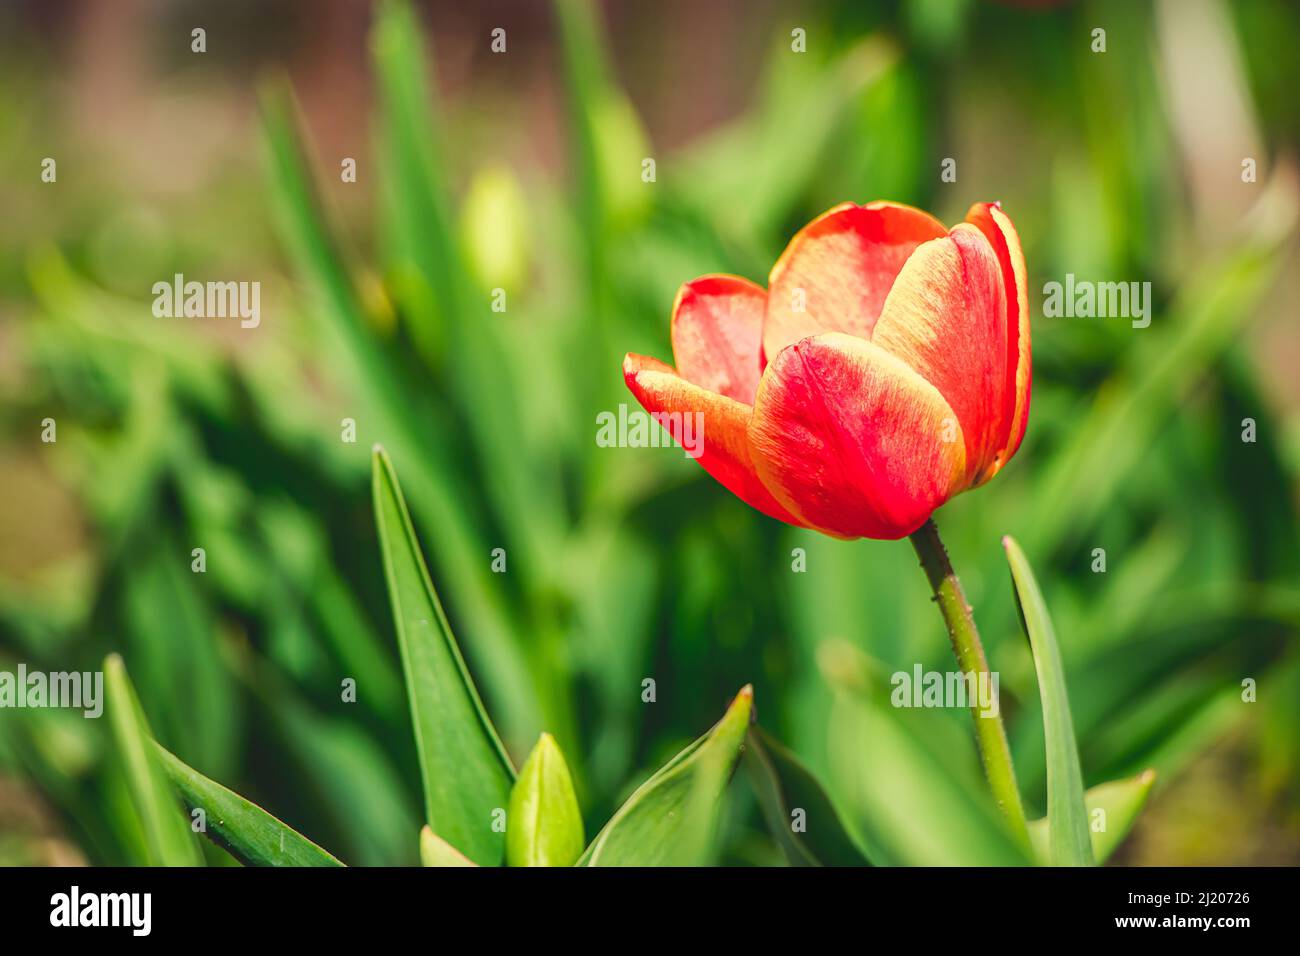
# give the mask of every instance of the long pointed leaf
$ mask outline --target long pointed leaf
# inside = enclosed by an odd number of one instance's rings
[[[199,773],[160,745],[155,745],[164,770],[190,810],[202,809],[206,817],[206,834],[215,843],[224,848],[247,866],[343,866],[339,860],[271,814],[233,791]]]
[[[113,736],[125,767],[127,781],[145,836],[150,866],[197,866],[203,863],[197,843],[188,826],[155,751],[153,737],[122,660],[118,654],[109,654],[103,665],[106,687],[106,704]]]
[[[382,448],[376,448],[373,460],[374,505],[388,587],[405,674],[424,789],[427,821],[439,834],[480,865],[500,865],[504,854],[505,835],[493,826],[493,810],[506,808],[515,772],[476,691],[426,569],[391,462]]]
[[[589,866],[644,866],[697,864],[711,837],[725,787],[743,749],[752,710],[752,689],[747,686],[741,690],[719,722],[705,735],[677,755],[633,793],[592,842],[578,864]]]
[[[1040,590],[1025,555],[1015,540],[1008,536],[1003,539],[1025,630],[1032,648],[1042,703],[1046,747],[1050,862],[1054,865],[1087,866],[1093,863],[1081,769],[1066,689],[1063,666],[1052,623]]]

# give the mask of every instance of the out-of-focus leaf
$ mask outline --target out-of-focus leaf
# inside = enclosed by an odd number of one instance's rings
[[[699,862],[706,851],[713,832],[726,784],[743,750],[753,704],[752,689],[747,686],[741,690],[715,728],[675,756],[630,796],[592,842],[578,864],[589,866],[633,866],[688,865]]]
[[[184,541],[168,530],[158,530],[141,538],[139,551],[131,556],[132,572],[123,581],[123,609],[128,638],[128,652],[135,663],[136,680],[150,702],[157,739],[173,747],[186,746],[203,765],[225,774],[233,765],[242,720],[233,681],[220,655],[212,605],[202,586],[206,575],[192,572],[192,557],[194,542]],[[220,551],[214,547],[204,551],[208,568],[223,559]]]
[[[451,447],[430,433],[426,423],[413,424],[412,405],[415,400],[401,385],[402,379],[378,347],[345,266],[328,231],[310,177],[298,131],[292,99],[286,92],[272,90],[263,97],[263,122],[274,188],[284,223],[284,231],[300,271],[319,296],[341,360],[347,362],[368,416],[374,416],[370,429],[412,462],[412,473],[407,475],[409,492],[423,519],[439,531],[436,561],[469,621],[467,641],[482,648],[483,674],[506,727],[518,736],[538,726],[536,692],[519,648],[513,644],[508,618],[474,560],[486,550],[460,493],[463,480],[447,465],[456,459]],[[508,449],[513,459],[489,470],[501,480],[512,481],[518,472],[517,434],[500,431],[491,447],[502,454]],[[515,503],[530,502],[538,486],[512,488]],[[516,523],[522,528],[537,513],[559,514],[558,508],[533,507]],[[467,378],[476,388],[493,379],[495,370]],[[482,393],[495,403],[500,398],[495,388]],[[546,565],[542,560],[522,563],[525,567]]]
[[[640,697],[626,693],[626,688],[636,685],[648,664],[648,643],[652,640],[656,569],[654,551],[624,524],[590,521],[582,535],[574,535],[565,570],[567,578],[573,582],[575,627],[568,638],[567,651],[591,683],[598,700],[601,720],[586,730],[583,766],[593,788],[613,790],[627,779],[636,734],[641,724]]]
[[[259,699],[266,721],[275,730],[275,744],[289,757],[293,775],[296,819],[321,819],[322,834],[328,825],[330,845],[336,846],[356,865],[410,865],[416,853],[409,836],[418,829],[419,812],[409,803],[404,782],[387,754],[353,717],[330,717],[303,701],[292,686],[264,662],[250,658],[242,662],[245,678]],[[365,815],[358,815],[357,807],[366,807]]]
[[[1028,848],[1016,841],[991,797],[969,729],[969,716],[934,708],[902,708],[893,706],[893,681],[888,678],[890,669],[843,639],[827,639],[817,649],[817,663],[824,680],[835,691],[827,722],[828,777],[846,814],[845,822],[874,863],[886,865],[1023,865],[1029,862]]]
[[[441,325],[462,320],[459,313],[464,307],[460,257],[454,235],[446,185],[445,153],[437,137],[436,106],[427,84],[427,67],[421,22],[411,5],[403,0],[386,0],[378,4],[370,43],[380,96],[383,137],[389,169],[387,178],[401,186],[399,200],[393,207],[396,228],[405,240],[399,248],[414,258],[415,266],[432,295],[431,303],[439,313],[412,316],[412,336],[429,362],[436,362]]]
[[[550,545],[561,538],[558,482],[536,466],[548,460],[542,455],[519,454],[519,443],[529,440],[521,426],[514,377],[501,374],[507,363],[496,328],[502,315],[492,310],[492,297],[474,287],[461,254],[453,221],[445,165],[446,143],[438,127],[436,97],[426,83],[428,50],[417,14],[407,0],[387,0],[379,6],[372,36],[373,57],[381,96],[381,114],[391,152],[393,176],[401,186],[399,214],[406,216],[416,266],[440,308],[448,345],[456,355],[445,372],[464,414],[464,425],[484,466],[476,478],[495,506],[512,552],[521,555],[515,571],[528,587],[541,587],[535,579],[545,574]],[[417,342],[424,341],[419,326],[412,331]]]
[[[150,866],[199,866],[202,862],[201,855],[155,750],[152,734],[120,656],[111,653],[104,661],[103,670],[105,682],[106,706],[115,743],[125,768],[135,811],[143,828]]]
[[[1042,704],[1047,764],[1047,798],[1050,829],[1050,860],[1053,865],[1086,866],[1093,863],[1084,798],[1082,775],[1066,689],[1063,666],[1052,623],[1035,577],[1020,546],[1009,536],[1003,538],[1025,631],[1032,647]]]
[[[475,867],[479,865],[470,860],[440,837],[426,824],[420,831],[420,856],[422,865],[426,867]]]
[[[685,158],[684,168],[673,180],[690,207],[712,211],[717,228],[742,245],[752,245],[755,236],[771,236],[791,211],[810,179],[849,107],[861,93],[890,71],[899,59],[898,47],[879,34],[864,40],[830,62],[818,62],[814,54],[789,56],[788,35],[778,39],[758,109],[735,125],[724,128]]]
[[[300,602],[310,606],[317,630],[332,646],[339,670],[333,676],[355,678],[358,702],[382,716],[387,723],[404,720],[404,690],[397,662],[391,653],[391,645],[378,634],[331,559],[329,545],[320,526],[307,511],[278,501],[263,504],[257,515],[264,540],[279,573],[284,575],[283,587],[272,588],[272,601],[296,607]]]
[[[492,812],[507,806],[514,775],[508,756],[480,700],[428,575],[390,459],[382,449],[375,449],[373,477],[374,505],[386,577],[405,673],[424,790],[427,822],[480,865],[499,865],[504,853],[504,835],[492,827]]]
[[[555,0],[554,6],[565,73],[570,122],[569,139],[578,194],[576,206],[588,256],[588,280],[595,288],[605,281],[603,245],[607,229],[608,210],[602,176],[600,115],[615,95],[610,82],[595,9],[590,0]],[[597,288],[592,296],[600,297]]]
[[[888,706],[885,694],[867,699],[841,691],[831,712],[829,742],[831,769],[843,788],[846,809],[854,811],[853,823],[860,831],[873,860],[898,865],[947,866],[1025,865],[1027,856],[1012,839],[985,788],[964,785],[950,765],[951,756],[935,754],[900,712]]]
[[[769,828],[793,866],[862,866],[870,864],[844,826],[839,813],[817,779],[789,750],[756,725],[749,730],[745,760]]]
[[[1148,797],[1156,776],[1154,771],[1149,770],[1132,778],[1108,782],[1089,789],[1085,795],[1093,855],[1097,863],[1104,863],[1120,845],[1131,829]],[[1051,863],[1049,824],[1047,817],[1029,823],[1029,835],[1036,856],[1043,865]]]
[[[571,866],[582,855],[585,844],[582,819],[572,781],[562,753],[551,735],[543,733],[521,769],[511,793],[507,817],[506,860],[508,866]]]
[[[1191,277],[1166,314],[1153,318],[1149,329],[1133,330],[1143,337],[1130,351],[1122,373],[1102,390],[1086,415],[1070,429],[1068,446],[1052,458],[1039,486],[1024,535],[1035,553],[1057,545],[1072,527],[1089,527],[1142,458],[1156,432],[1205,368],[1233,341],[1239,328],[1255,312],[1254,305],[1268,288],[1280,265],[1285,248],[1270,237],[1265,241],[1254,241],[1224,260],[1191,271]],[[1071,502],[1068,509],[1060,508],[1061,501]]]
[[[341,354],[353,362],[356,377],[383,395],[385,402],[375,410],[376,415],[398,406],[395,380],[382,357],[357,296],[350,273],[327,227],[300,136],[294,101],[287,88],[271,88],[262,95],[263,137],[267,148],[272,187],[284,233],[301,275],[318,297],[329,327],[345,347]]]
[[[271,814],[222,785],[202,775],[160,745],[155,746],[163,768],[191,811],[204,810],[207,836],[246,865],[257,866],[343,866],[339,860]]]

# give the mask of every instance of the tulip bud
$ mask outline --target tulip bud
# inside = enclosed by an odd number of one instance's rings
[[[506,857],[508,866],[570,866],[578,860],[584,849],[583,825],[567,764],[553,737],[543,732],[523,766],[511,792],[507,816]]]
[[[420,835],[420,856],[422,865],[426,867],[472,867],[477,865],[436,834],[427,824],[422,829]]]
[[[462,210],[462,239],[469,265],[483,288],[514,290],[521,288],[527,278],[531,253],[526,202],[519,181],[507,167],[494,165],[478,171],[472,180]]]

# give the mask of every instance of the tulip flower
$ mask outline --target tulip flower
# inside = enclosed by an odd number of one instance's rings
[[[624,361],[624,378],[639,402],[672,432],[689,413],[703,413],[703,442],[699,462],[713,477],[749,505],[779,520],[842,538],[898,539],[918,531],[934,510],[958,493],[986,482],[1014,456],[1026,429],[1030,390],[1030,343],[1025,265],[1014,226],[997,204],[979,203],[952,230],[919,209],[890,202],[838,205],[796,234],[770,273],[768,289],[736,276],[706,275],[682,286],[673,309],[670,332],[676,367],[631,353]]]
[[[709,474],[749,505],[776,519],[841,538],[911,539],[929,581],[962,672],[987,676],[988,666],[971,611],[930,514],[950,498],[991,479],[1015,454],[1025,433],[1029,410],[1031,359],[1026,269],[1016,229],[998,204],[978,203],[951,230],[922,210],[890,202],[838,205],[797,233],[771,271],[767,290],[741,277],[708,275],[683,285],[672,310],[671,337],[676,367],[633,353],[624,358],[624,378],[637,399],[682,444],[684,423],[703,415],[703,436],[696,435],[692,453]],[[975,715],[975,737],[995,801],[1016,837],[1028,846],[1027,825],[1001,717]]]

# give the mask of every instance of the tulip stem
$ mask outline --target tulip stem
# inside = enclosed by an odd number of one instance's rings
[[[910,537],[945,622],[959,667],[965,673],[973,674],[976,681],[988,680],[989,670],[985,653],[969,605],[934,522],[932,518]],[[997,806],[1010,825],[1013,836],[1028,846],[1027,824],[1000,709],[993,715],[986,715],[976,700],[972,705],[976,741],[986,775]]]

